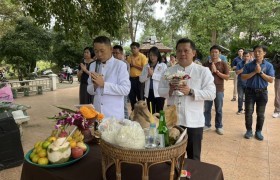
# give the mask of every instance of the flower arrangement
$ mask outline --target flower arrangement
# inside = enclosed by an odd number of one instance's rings
[[[185,71],[177,70],[177,72],[172,74],[169,74],[171,73],[167,71],[164,75],[166,80],[169,81],[170,84],[177,86],[182,85],[182,84],[187,82],[185,81],[191,78]],[[178,90],[177,89],[172,93],[175,95],[179,96],[183,96],[184,94]]]
[[[93,107],[85,106],[81,106],[79,109],[79,111],[75,111],[70,109],[56,106],[57,107],[62,110],[59,114],[49,118],[49,119],[53,119],[57,121],[55,127],[57,129],[65,130],[68,126],[76,125],[79,129],[88,129],[91,124],[92,124],[92,120],[95,119],[99,122],[104,118],[104,115],[95,110]]]
[[[176,73],[170,74],[171,73],[167,71],[164,75],[166,80],[170,81],[175,80],[184,80],[192,78],[187,74],[186,73],[185,71],[178,70]]]

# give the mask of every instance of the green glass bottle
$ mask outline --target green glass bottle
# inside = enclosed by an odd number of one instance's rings
[[[166,125],[165,118],[165,114],[163,110],[161,110],[160,113],[160,119],[158,129],[159,145],[159,147],[168,147],[170,145],[169,142],[169,131]]]

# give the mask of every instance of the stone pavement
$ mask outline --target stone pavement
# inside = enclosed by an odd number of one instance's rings
[[[221,136],[216,134],[214,128],[204,133],[202,152],[202,161],[220,166],[222,169],[226,180],[236,179],[241,180],[251,180],[255,179],[264,180],[273,180],[280,179],[280,129],[280,118],[275,119],[271,116],[274,109],[273,103],[274,97],[274,84],[269,84],[269,100],[266,111],[266,117],[263,129],[264,141],[259,141],[254,138],[248,140],[243,138],[245,131],[244,114],[236,115],[237,107],[237,101],[231,103],[233,84],[231,80],[226,82],[225,87],[224,107],[223,111],[224,115],[223,119],[225,134]],[[29,122],[23,126],[23,135],[22,142],[25,153],[32,148],[35,142],[42,140],[49,136],[54,125],[52,121],[46,118],[54,115],[60,111],[52,105],[66,105],[70,107],[78,103],[78,93],[79,89],[77,84],[67,86],[64,84],[61,86],[70,87],[62,89],[60,88],[55,91],[46,92],[42,95],[36,95],[28,97],[17,98],[15,103],[31,105],[32,109],[28,110],[28,115],[31,117]],[[0,180],[16,180],[20,179],[21,171],[21,166],[0,171]],[[254,122],[253,128],[256,126]],[[212,118],[212,125],[214,123]]]

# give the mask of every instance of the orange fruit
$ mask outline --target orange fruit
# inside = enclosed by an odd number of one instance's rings
[[[70,143],[70,147],[73,148],[77,146],[77,144],[75,140],[71,140]]]

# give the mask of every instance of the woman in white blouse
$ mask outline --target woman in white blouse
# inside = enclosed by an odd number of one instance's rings
[[[149,59],[148,64],[145,65],[143,69],[142,73],[139,79],[141,81],[140,82],[144,83],[145,81],[145,88],[144,95],[147,101],[149,110],[150,110],[150,101],[152,105],[152,113],[159,113],[160,110],[163,110],[165,98],[159,96],[158,89],[159,84],[160,80],[164,73],[167,68],[166,64],[161,62],[162,58],[159,49],[156,47],[152,47],[149,51]]]

